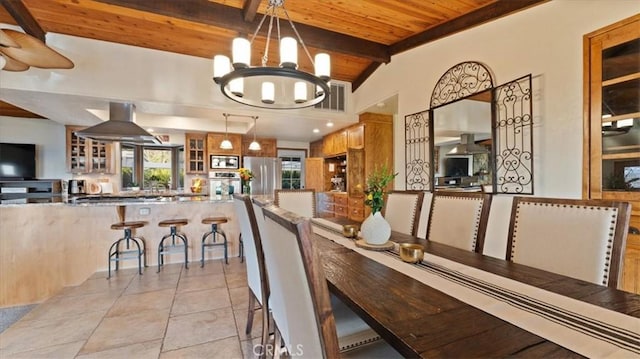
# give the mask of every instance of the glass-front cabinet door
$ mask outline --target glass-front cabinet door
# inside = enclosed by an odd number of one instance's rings
[[[590,150],[589,158],[591,167],[588,186],[592,198],[607,198],[611,199],[640,200],[640,20],[636,19],[628,24],[611,30],[590,39],[590,102],[589,106],[590,120]]]
[[[619,282],[621,289],[632,292],[640,293],[640,14],[639,14],[584,36],[584,59],[585,63],[584,84],[584,119],[583,197],[588,198],[626,201],[632,203],[632,213],[623,266],[622,278]]]

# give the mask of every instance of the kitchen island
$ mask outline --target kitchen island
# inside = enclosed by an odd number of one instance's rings
[[[206,196],[153,196],[112,196],[108,199],[88,196],[64,198],[59,201],[20,204],[16,203],[0,205],[0,308],[42,302],[65,287],[78,285],[97,271],[106,271],[108,264],[108,250],[112,243],[123,236],[122,231],[110,230],[111,224],[119,222],[122,214],[125,221],[144,221],[148,224],[133,233],[145,239],[147,267],[143,275],[156,275],[158,243],[162,237],[169,232],[168,228],[158,228],[158,222],[167,219],[186,218],[190,223],[181,230],[187,235],[189,242],[189,262],[193,265],[198,265],[201,254],[200,245],[203,233],[210,230],[210,226],[201,224],[202,218],[212,216],[226,216],[230,221],[222,226],[227,235],[229,256],[237,255],[239,231],[232,200],[228,198],[210,198]],[[165,255],[165,263],[183,262],[184,254]],[[221,258],[224,254],[221,246],[218,251],[209,252],[206,258]],[[120,268],[137,268],[137,261],[123,261]]]

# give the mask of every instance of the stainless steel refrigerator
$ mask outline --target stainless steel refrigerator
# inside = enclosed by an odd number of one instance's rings
[[[281,159],[270,157],[247,157],[243,157],[243,167],[249,169],[253,173],[254,177],[251,183],[251,195],[266,195],[273,198],[275,189],[280,189],[282,184],[282,166]]]

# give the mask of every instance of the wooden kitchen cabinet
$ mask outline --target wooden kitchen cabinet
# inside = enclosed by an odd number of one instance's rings
[[[632,215],[623,268],[623,277],[620,283],[621,289],[640,294],[640,234],[633,234],[640,230],[640,139],[640,14],[629,18],[584,36],[584,103],[583,170],[583,197],[588,198],[627,201],[632,203]]]
[[[207,150],[207,133],[185,133],[185,172],[188,174],[206,174],[209,168]]]
[[[330,218],[334,217],[335,205],[335,200],[333,192],[317,192],[317,216],[321,218]]]
[[[316,193],[323,192],[328,190],[325,185],[324,177],[324,158],[316,157],[310,157],[305,159],[305,189],[312,189],[316,191]]]
[[[335,217],[342,218],[348,218],[348,197],[346,193],[335,193],[333,194],[334,200],[334,213]]]
[[[207,147],[209,155],[215,154],[216,155],[229,155],[242,156],[242,135],[238,134],[213,133],[212,133],[207,133]],[[221,149],[220,145],[226,137],[232,143],[233,149]]]
[[[309,157],[324,157],[323,148],[323,140],[321,139],[310,143],[309,148]]]
[[[334,156],[340,154],[345,154],[347,147],[347,130],[340,130],[340,131],[332,133],[324,137],[323,142],[323,152],[324,156]]]
[[[350,149],[360,149],[364,148],[364,125],[357,125],[347,129],[347,147]]]
[[[261,145],[261,149],[257,151],[250,150],[249,147],[253,140],[253,136],[243,136],[242,139],[242,156],[263,157],[277,157],[277,140],[270,138],[256,138],[256,141]]]
[[[348,196],[348,218],[351,220],[360,222],[364,221],[365,217],[365,213],[364,196]]]
[[[95,141],[78,137],[75,132],[86,128],[79,126],[65,126],[66,130],[66,157],[67,171],[71,173],[103,173],[108,174],[113,173],[112,156],[112,152],[113,144],[105,142]]]

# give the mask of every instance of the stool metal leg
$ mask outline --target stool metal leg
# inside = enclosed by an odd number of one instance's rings
[[[225,263],[228,264],[228,244],[226,235],[222,229],[218,229],[217,224],[211,224],[211,231],[205,233],[202,238],[202,243],[201,248],[202,252],[201,259],[201,269],[204,265],[205,247],[217,246],[222,245],[224,248],[224,255]],[[223,243],[216,243],[217,236],[219,233],[223,238]],[[207,245],[206,240],[210,234],[212,238],[212,243]]]
[[[138,263],[138,273],[142,276],[142,266],[144,260],[144,265],[146,268],[146,261],[144,239],[133,237],[130,228],[125,228],[124,233],[124,237],[119,239],[110,246],[108,258],[108,275],[107,279],[110,279],[111,275],[111,262],[115,260],[115,271],[119,270],[119,263],[121,260],[132,259],[125,257],[120,259],[121,250],[119,249],[121,242],[125,241],[125,251],[131,251],[131,242],[135,243]]]
[[[170,234],[165,235],[161,240],[158,247],[158,268],[157,273],[161,272],[160,271],[160,267],[164,265],[164,254],[170,253],[170,250],[165,250],[164,243],[165,239],[171,237],[172,241],[171,247],[176,247],[176,237],[182,240],[184,248],[185,262],[185,269],[188,269],[188,241],[187,236],[183,234],[178,232],[176,226],[170,226]]]

